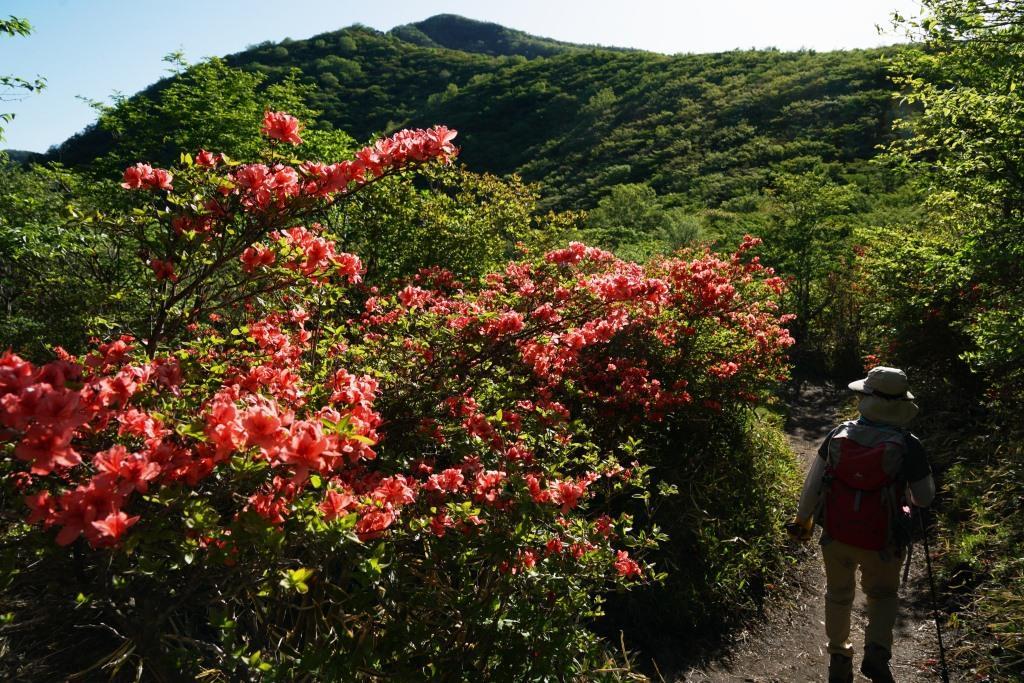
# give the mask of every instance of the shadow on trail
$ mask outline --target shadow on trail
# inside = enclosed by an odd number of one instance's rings
[[[815,449],[834,426],[843,419],[845,412],[853,412],[850,392],[831,383],[808,381],[804,380],[795,385],[784,399],[788,401],[789,409],[784,429],[789,438],[797,442],[793,445],[801,456],[799,445],[813,445]]]

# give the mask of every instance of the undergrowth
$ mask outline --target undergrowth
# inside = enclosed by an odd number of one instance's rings
[[[675,434],[667,430],[658,446],[647,451],[648,459],[665,478],[664,483],[678,487],[678,494],[663,500],[653,520],[673,541],[662,548],[655,562],[666,575],[663,584],[609,598],[608,616],[598,627],[600,631],[624,631],[627,644],[638,647],[664,672],[713,647],[732,628],[758,613],[789,563],[783,526],[791,512],[801,479],[800,466],[786,442],[780,415],[762,410],[726,416],[700,426],[701,433]],[[692,445],[686,451],[679,448],[682,442]]]
[[[947,494],[939,513],[939,524],[942,576],[951,604],[949,625],[956,628],[959,636],[952,649],[954,660],[991,680],[1024,680],[1024,450],[1019,432],[1011,434],[1005,427],[978,431],[971,435],[946,440],[951,449],[942,454],[949,459],[943,487]]]

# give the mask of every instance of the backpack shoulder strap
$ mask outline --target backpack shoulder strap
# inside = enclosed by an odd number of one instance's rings
[[[841,449],[841,439],[850,438],[851,432],[858,424],[854,421],[844,421],[830,433],[826,449],[828,455],[827,460],[829,466],[833,468],[838,465]]]

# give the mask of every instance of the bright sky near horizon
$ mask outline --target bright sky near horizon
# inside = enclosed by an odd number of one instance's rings
[[[0,111],[13,111],[17,118],[7,126],[2,147],[42,152],[94,121],[93,109],[75,96],[104,101],[112,92],[135,93],[164,75],[163,55],[181,48],[190,61],[237,52],[264,40],[300,39],[359,23],[383,30],[443,13],[453,13],[564,41],[630,47],[666,53],[723,51],[738,48],[816,49],[820,50],[862,48],[899,42],[900,37],[890,32],[879,34],[877,24],[887,28],[892,11],[913,15],[919,6],[916,0],[603,0],[516,0],[512,2],[485,2],[469,0],[393,0],[389,2],[355,2],[351,0],[304,0],[288,3],[266,0],[176,0],[170,3],[130,0],[1,0],[0,14],[27,18],[35,29],[31,37],[0,39],[0,73],[24,77],[45,76],[48,89],[19,101],[0,103]]]

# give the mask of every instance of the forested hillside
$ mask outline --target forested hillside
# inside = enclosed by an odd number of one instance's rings
[[[499,27],[442,15],[386,34],[358,26],[301,40],[266,43],[225,58],[228,64],[267,75],[272,83],[299,69],[301,80],[315,86],[307,104],[321,112],[321,122],[363,139],[404,126],[425,126],[442,120],[462,131],[463,160],[472,170],[516,174],[541,183],[545,205],[561,208],[591,208],[616,183],[648,183],[660,194],[673,194],[672,204],[716,207],[769,186],[774,171],[804,171],[820,161],[846,166],[872,157],[888,134],[895,107],[883,60],[886,50],[788,53],[770,50],[672,56],[552,43]],[[66,142],[52,156],[72,165],[86,163],[117,143],[108,133],[94,129]],[[411,35],[434,36],[428,42]]]

